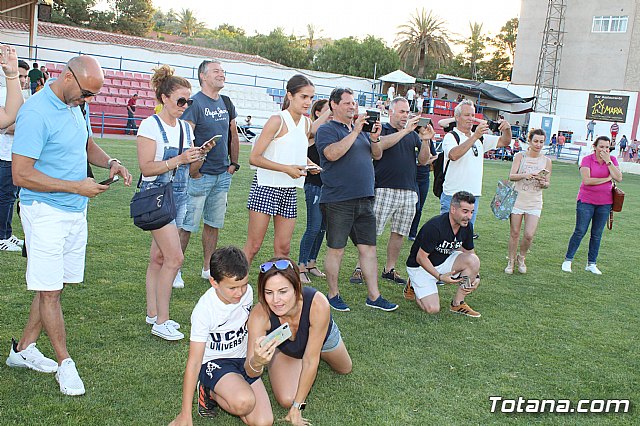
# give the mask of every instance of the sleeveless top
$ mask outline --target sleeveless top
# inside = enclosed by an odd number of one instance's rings
[[[316,288],[308,287],[302,287],[303,304],[297,332],[295,336],[295,340],[288,339],[277,347],[284,354],[297,359],[302,359],[306,349],[309,337],[310,321],[309,316],[313,298],[317,292]],[[270,328],[267,332],[267,334],[278,328],[281,324],[279,318],[275,314],[271,313],[270,318]],[[326,342],[332,328],[333,320],[330,313],[330,319],[327,331],[323,343]]]
[[[523,179],[515,182],[515,187],[518,192],[518,195],[514,207],[523,210],[541,210],[543,203],[542,189],[536,179]],[[531,157],[522,152],[522,158],[518,173],[521,174],[536,173],[545,168],[547,163],[547,156],[541,155],[537,158]]]
[[[279,113],[283,123],[287,125],[287,132],[283,137],[273,139],[262,155],[267,159],[280,164],[305,166],[307,163],[307,156],[308,140],[307,133],[309,119],[305,116],[301,116],[297,126],[294,122],[288,110],[284,110]],[[272,187],[284,187],[289,188],[294,187],[303,188],[305,177],[303,176],[297,179],[293,179],[285,173],[261,168],[257,169],[257,179],[258,185]]]

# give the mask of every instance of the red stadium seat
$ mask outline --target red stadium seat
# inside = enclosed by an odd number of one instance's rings
[[[109,104],[116,104],[116,102],[115,97],[107,96],[105,98],[106,103]]]
[[[127,100],[124,98],[116,98],[116,104],[119,105],[127,105]]]
[[[151,78],[151,74],[142,74],[142,79],[145,80],[149,81]]]
[[[125,76],[124,72],[120,71],[115,71],[115,75],[120,78],[125,78]]]
[[[129,95],[129,90],[124,88],[120,88],[122,89],[119,89],[119,95],[122,96],[128,97]]]
[[[112,79],[106,78],[104,80],[104,86],[112,86],[113,84],[113,83]]]
[[[102,104],[106,103],[106,97],[104,96],[98,95],[94,97],[94,102],[97,103],[102,103]]]
[[[116,78],[112,79],[112,85],[114,86],[118,86],[118,87],[122,85],[120,79],[114,79]]]
[[[134,74],[130,72],[125,72],[125,78],[130,79],[134,79]]]
[[[140,89],[141,87],[140,82],[138,81],[131,81],[131,87],[136,89]]]
[[[109,87],[108,89],[108,93],[112,95],[116,95],[116,97],[119,93],[119,89],[115,87]]]
[[[150,83],[145,81],[140,83],[140,87],[144,89],[151,89]]]
[[[105,73],[106,77],[107,76],[113,77],[116,76],[116,72],[112,70],[106,70]]]
[[[124,79],[126,80],[122,80],[122,85],[123,87],[127,87],[127,88],[131,87],[131,82],[132,81]]]
[[[140,91],[137,89],[129,89],[128,94],[129,92],[129,96],[133,96],[134,94],[138,94],[139,98],[140,96]]]
[[[149,99],[145,99],[144,102],[144,106],[154,108],[156,103],[155,100]]]

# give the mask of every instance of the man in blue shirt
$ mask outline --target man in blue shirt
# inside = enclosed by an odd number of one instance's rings
[[[396,310],[398,306],[385,300],[379,292],[377,278],[376,233],[376,222],[373,210],[374,184],[374,173],[372,158],[380,159],[382,151],[379,145],[381,125],[378,121],[374,126],[371,135],[362,132],[367,116],[363,114],[353,121],[358,108],[351,89],[339,88],[332,91],[329,103],[333,116],[332,120],[319,127],[315,138],[321,162],[323,187],[320,201],[327,224],[327,254],[325,260],[325,266],[329,290],[328,297],[331,307],[340,311],[350,311],[349,307],[342,299],[338,290],[338,275],[348,236],[357,247],[359,252],[359,259],[368,289],[367,306],[388,311]]]
[[[188,185],[189,200],[180,235],[183,252],[186,250],[191,234],[199,229],[201,218],[204,222],[202,238],[203,258],[202,279],[210,279],[209,266],[211,255],[216,248],[219,230],[224,225],[227,203],[227,198],[232,176],[241,167],[238,163],[239,149],[239,141],[236,124],[237,113],[231,100],[219,92],[224,88],[225,78],[224,69],[219,61],[204,60],[200,65],[198,74],[201,91],[193,96],[193,103],[184,113],[182,118],[190,123],[194,129],[195,145],[199,147],[216,135],[221,136],[210,150],[202,163],[192,163]],[[173,284],[177,287],[183,287],[184,283],[179,272]]]
[[[132,177],[117,159],[112,159],[92,141],[88,118],[83,116],[79,106],[97,95],[103,84],[104,76],[99,64],[93,57],[80,56],[71,59],[58,79],[46,85],[39,93],[28,100],[18,113],[12,150],[13,182],[21,188],[21,219],[25,234],[28,257],[26,280],[28,289],[35,292],[28,321],[19,342],[14,341],[6,362],[8,366],[29,368],[42,372],[55,372],[62,393],[69,395],[82,395],[86,391],[67,349],[64,322],[60,299],[64,284],[83,282],[87,235],[86,208],[88,199],[109,189],[109,185],[100,185],[87,176],[87,158],[92,165],[110,169],[110,178],[117,174],[123,177],[125,184],[130,185]],[[36,342],[43,328],[47,333],[56,354],[57,362],[44,356],[36,347]]]

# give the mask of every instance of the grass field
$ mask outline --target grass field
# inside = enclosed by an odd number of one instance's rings
[[[480,289],[466,300],[483,315],[478,319],[456,316],[446,310],[430,317],[402,298],[401,286],[381,280],[382,295],[401,305],[395,313],[385,313],[365,307],[366,288],[347,282],[356,261],[356,249],[348,248],[340,274],[341,293],[353,311],[333,314],[354,362],[353,374],[338,377],[322,363],[305,412],[314,425],[583,424],[638,424],[639,377],[637,297],[640,177],[626,174],[621,186],[627,194],[624,212],[617,214],[613,232],[605,229],[598,264],[604,275],[597,277],[585,271],[588,236],[576,256],[573,275],[559,271],[575,221],[575,200],[580,178],[576,165],[554,163],[551,188],[545,192],[544,212],[527,262],[529,274],[504,275],[509,223],[495,220],[488,205],[498,179],[506,177],[511,163],[485,162],[484,195],[478,215],[476,248],[482,263],[483,280]],[[173,344],[154,337],[145,323],[145,276],[151,234],[135,229],[129,217],[129,201],[134,190],[119,184],[89,203],[89,241],[84,284],[68,287],[62,294],[69,348],[87,388],[85,397],[64,397],[53,376],[0,365],[0,425],[160,425],[169,423],[180,410],[182,378],[188,350],[188,339]],[[8,354],[11,336],[19,337],[27,318],[32,294],[26,290],[24,275],[26,261],[16,253],[0,253],[0,346],[3,359]],[[509,398],[546,399],[631,399],[632,409],[626,414],[491,414],[489,396]],[[225,227],[218,244],[244,246],[248,216],[245,206],[253,172],[248,168],[248,146],[242,146],[242,170],[233,178]],[[190,311],[209,285],[200,278],[201,252],[198,233],[187,250],[183,273],[187,287],[173,292],[171,317],[182,324],[188,336]],[[102,140],[106,152],[121,159],[137,178],[134,142]],[[295,260],[305,221],[303,193],[299,192],[300,216],[292,244],[292,256]],[[272,255],[272,233],[268,234],[252,270],[250,282],[256,283],[256,264]],[[222,413],[213,421],[194,418],[194,424],[239,425],[241,420]],[[438,212],[439,206],[431,193],[426,202],[423,222]],[[384,264],[388,229],[379,242],[379,268]],[[453,294],[453,285],[441,289],[441,305],[447,306]],[[51,357],[53,350],[45,335],[38,343],[42,352]],[[411,245],[405,243],[399,264],[403,265]],[[326,293],[327,287],[323,280],[315,279],[313,285]],[[276,420],[287,414],[273,402]],[[22,236],[18,218],[14,219],[17,235]],[[97,179],[105,176],[105,170],[97,170]]]

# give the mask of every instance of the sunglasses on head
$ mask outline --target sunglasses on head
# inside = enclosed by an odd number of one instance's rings
[[[193,102],[193,99],[189,99],[182,97],[176,101],[177,106],[182,107],[186,105],[189,106],[191,106]]]
[[[274,262],[270,261],[264,263],[260,265],[260,270],[263,274],[267,272],[274,267],[279,270],[285,270],[289,268],[289,267],[293,267],[290,261],[285,259],[281,259]]]

